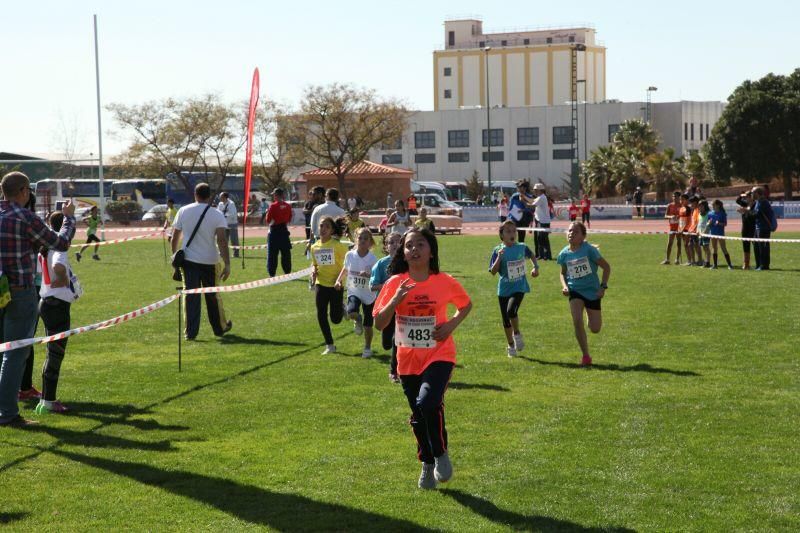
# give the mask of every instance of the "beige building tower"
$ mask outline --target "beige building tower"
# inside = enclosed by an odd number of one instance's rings
[[[595,30],[591,28],[571,28],[484,34],[481,20],[475,19],[445,21],[445,49],[434,51],[434,110],[448,110],[487,105],[487,92],[489,106],[517,107],[562,105],[572,100],[572,86],[575,79],[577,100],[592,103],[603,102],[606,97],[606,48],[596,43]]]

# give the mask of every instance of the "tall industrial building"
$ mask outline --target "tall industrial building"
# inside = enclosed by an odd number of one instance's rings
[[[559,105],[572,99],[572,78],[579,80],[578,99],[592,103],[606,100],[606,48],[597,43],[595,30],[588,27],[507,32],[484,34],[482,20],[466,19],[445,21],[445,48],[433,52],[434,82],[434,110],[448,110],[488,105],[510,107]]]

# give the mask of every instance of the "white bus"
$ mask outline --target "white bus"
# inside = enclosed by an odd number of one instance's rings
[[[76,209],[100,205],[100,199],[99,180],[85,179],[45,179],[34,183],[34,191],[36,195],[36,213],[46,214],[61,209],[66,200],[71,199],[76,206]],[[110,189],[110,184],[104,183],[104,195],[108,202]]]
[[[160,204],[166,204],[167,197],[166,184],[166,179],[129,179],[127,180],[115,180],[111,185],[111,199],[114,201],[134,201],[138,203],[143,211],[147,211],[153,207]]]

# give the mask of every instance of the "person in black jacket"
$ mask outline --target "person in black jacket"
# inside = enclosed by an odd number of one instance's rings
[[[747,191],[739,196],[735,201],[740,207],[737,211],[741,214],[742,222],[741,236],[744,238],[753,238],[755,235],[755,217],[751,209],[753,201],[752,191]],[[750,266],[751,246],[751,241],[746,240],[742,241],[743,251],[743,264],[742,269],[749,270]]]

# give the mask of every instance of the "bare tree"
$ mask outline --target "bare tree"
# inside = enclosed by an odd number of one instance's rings
[[[57,116],[57,124],[51,132],[51,148],[55,152],[64,160],[71,161],[75,159],[86,150],[86,130],[82,125],[78,114],[76,113],[66,116],[63,111],[59,110]],[[54,166],[55,172],[52,177],[58,179],[74,176],[75,169],[72,165],[66,164],[58,164]]]
[[[291,168],[302,165],[302,163],[292,159],[293,151],[289,149],[289,141],[286,137],[288,133],[286,123],[290,116],[289,108],[285,105],[263,99],[257,113],[254,132],[253,165],[263,177],[268,191],[277,187],[286,187],[285,174]]]
[[[193,193],[188,174],[202,170],[214,175],[215,179],[209,181],[213,189],[219,190],[226,175],[241,165],[237,160],[245,141],[246,129],[246,114],[240,104],[232,105],[223,103],[217,95],[210,94],[200,97],[181,100],[170,98],[160,101],[153,101],[138,105],[111,104],[107,107],[121,126],[134,134],[128,149],[115,162],[142,169],[144,174],[164,175],[173,172],[189,193]]]
[[[324,87],[314,86],[306,89],[298,111],[286,121],[287,131],[286,139],[290,144],[292,158],[304,164],[332,172],[336,177],[342,196],[346,199],[345,178],[354,166],[365,159],[372,148],[380,144],[390,142],[402,136],[407,124],[408,112],[402,103],[396,100],[379,98],[373,90],[359,89],[345,84],[332,84]]]

